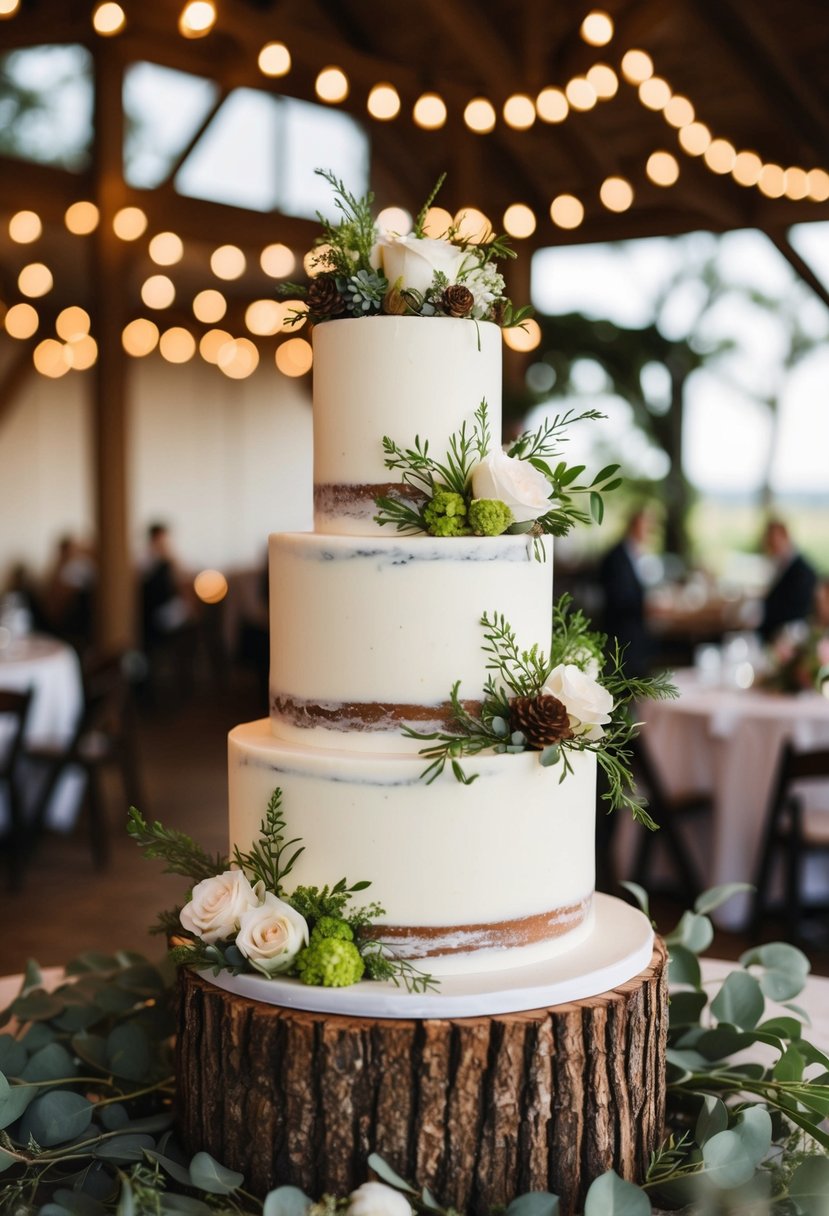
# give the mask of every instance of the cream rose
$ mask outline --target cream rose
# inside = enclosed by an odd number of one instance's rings
[[[201,881],[194,886],[190,901],[181,909],[180,918],[183,927],[209,944],[235,935],[239,928],[240,920],[244,912],[257,906],[260,896],[251,886],[243,871],[232,870]]]
[[[377,1181],[370,1181],[363,1184],[351,1193],[347,1216],[411,1216],[412,1208],[403,1194],[387,1185]]]
[[[509,507],[516,523],[525,523],[535,520],[549,509],[551,488],[547,477],[527,461],[509,456],[499,449],[492,452],[472,470],[472,489],[474,498],[488,498],[502,501]]]
[[[443,273],[450,284],[454,283],[465,256],[464,251],[447,241],[428,238],[418,238],[411,234],[404,236],[382,236],[378,243],[383,269],[391,287],[400,281],[403,288],[415,290],[423,294],[430,288],[435,271]]]
[[[610,714],[613,708],[613,699],[610,693],[593,678],[574,664],[559,664],[549,675],[542,692],[556,697],[564,704],[574,733],[591,739],[601,738],[604,733],[603,725],[610,721]]]
[[[290,967],[299,951],[308,944],[309,936],[307,923],[300,913],[268,891],[260,905],[246,911],[242,917],[236,941],[237,947],[255,968],[267,976],[285,971]]]

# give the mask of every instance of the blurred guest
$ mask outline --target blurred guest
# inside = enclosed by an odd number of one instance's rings
[[[192,621],[192,602],[188,581],[181,571],[173,549],[168,525],[158,522],[150,525],[147,532],[147,546],[141,574],[141,600],[144,646],[149,650],[159,643],[178,633]]]
[[[768,642],[783,626],[792,622],[808,620],[813,610],[817,581],[816,571],[797,550],[785,523],[778,519],[772,519],[767,523],[763,538],[763,549],[773,562],[774,570],[771,583],[765,597],[759,629],[762,638]]]
[[[94,596],[97,577],[97,569],[92,549],[67,533],[59,539],[53,564],[45,585],[43,608],[45,618],[52,632],[82,650],[91,644],[93,635]]]
[[[651,512],[646,508],[640,508],[630,517],[622,539],[605,554],[600,564],[599,577],[604,603],[602,627],[610,642],[615,638],[624,649],[624,670],[630,676],[639,677],[647,674],[654,656],[654,642],[645,618],[645,590],[639,571],[640,564],[652,535],[655,521]]]

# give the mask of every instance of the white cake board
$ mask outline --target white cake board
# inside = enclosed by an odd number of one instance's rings
[[[492,1015],[553,1006],[601,994],[633,978],[651,964],[654,936],[651,923],[638,909],[614,897],[598,893],[594,896],[594,924],[590,936],[550,960],[507,970],[440,976],[438,990],[413,994],[388,982],[362,981],[347,988],[328,988],[305,985],[297,979],[201,972],[202,979],[226,991],[261,1002],[308,1011],[360,1017],[420,1019]]]

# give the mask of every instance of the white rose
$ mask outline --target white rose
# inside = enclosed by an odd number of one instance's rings
[[[208,944],[233,936],[238,930],[241,917],[246,910],[257,907],[259,895],[251,886],[243,871],[231,870],[217,876],[200,881],[193,889],[191,899],[181,910],[180,919],[184,928],[194,933]]]
[[[435,272],[442,272],[450,284],[454,283],[465,255],[463,250],[447,241],[427,238],[418,238],[410,234],[406,236],[382,236],[378,243],[384,271],[391,287],[400,279],[402,288],[415,290],[423,294],[430,288]]]
[[[613,698],[607,690],[587,673],[582,671],[574,664],[559,664],[550,674],[542,692],[556,697],[564,704],[574,733],[592,739],[601,738],[604,733],[602,726],[610,721],[610,713],[613,708]]]
[[[403,1194],[383,1183],[375,1181],[368,1181],[351,1193],[347,1216],[411,1216],[412,1208]]]
[[[546,476],[527,461],[509,456],[500,449],[492,452],[472,470],[472,489],[474,498],[496,499],[504,502],[510,509],[516,523],[534,521],[550,508],[551,485]]]
[[[300,913],[268,891],[260,905],[249,910],[242,916],[236,944],[240,951],[256,969],[266,975],[271,975],[288,970],[299,951],[308,944],[309,936],[307,923]]]

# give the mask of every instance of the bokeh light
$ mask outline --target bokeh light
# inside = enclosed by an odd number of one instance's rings
[[[21,340],[30,338],[37,331],[39,324],[39,316],[36,310],[32,305],[25,303],[17,303],[9,308],[4,319],[5,328],[10,337]]]
[[[347,76],[339,67],[329,66],[320,71],[315,81],[315,91],[320,100],[330,104],[336,104],[345,100],[349,92],[349,82]]]
[[[554,198],[550,207],[551,220],[559,227],[565,229],[574,229],[582,223],[584,216],[584,206],[577,197],[565,193]]]
[[[496,113],[494,107],[487,99],[478,97],[472,100],[467,104],[464,110],[464,121],[467,127],[476,134],[486,134],[494,129],[496,122]]]
[[[424,93],[416,101],[413,108],[413,121],[421,128],[427,130],[435,130],[440,128],[445,124],[447,117],[447,108],[442,98],[437,93]]]
[[[49,378],[58,378],[66,374],[71,368],[70,360],[71,356],[64,345],[55,339],[47,338],[40,342],[35,348],[33,355],[34,366],[39,373]]]
[[[94,203],[82,200],[70,205],[65,212],[64,221],[68,230],[75,235],[88,235],[96,229],[99,221],[99,209]]]
[[[147,218],[142,209],[134,206],[129,206],[118,210],[113,219],[113,229],[117,237],[125,241],[133,241],[138,239],[145,233],[148,223]]]
[[[509,206],[505,212],[503,218],[504,229],[508,234],[517,239],[523,239],[532,235],[536,227],[536,217],[531,208],[524,204],[516,203]]]
[[[505,123],[514,130],[527,130],[534,124],[536,117],[535,105],[530,97],[524,94],[514,94],[505,101],[502,112]]]
[[[88,370],[95,364],[98,354],[98,347],[94,339],[88,334],[67,342],[66,356],[72,369],[78,371]]]
[[[19,291],[25,296],[32,298],[38,298],[47,294],[53,287],[53,274],[44,263],[36,262],[24,266],[19,273],[17,281]]]
[[[597,101],[596,90],[585,77],[579,76],[572,78],[565,87],[565,94],[570,107],[579,111],[586,111],[594,107]]]
[[[597,98],[604,100],[612,98],[618,91],[619,83],[617,74],[608,64],[598,63],[591,66],[586,73],[585,78],[595,91]]]
[[[313,361],[313,354],[311,344],[302,338],[291,338],[281,343],[276,349],[275,360],[277,368],[285,375],[291,377],[299,377],[310,371]]]
[[[647,53],[638,49],[633,49],[626,52],[621,61],[621,70],[627,81],[632,84],[639,84],[653,75],[653,61]]]
[[[183,255],[183,243],[180,237],[172,232],[163,232],[157,234],[150,240],[148,250],[151,260],[158,265],[168,266],[178,263]]]
[[[399,113],[401,106],[399,94],[393,85],[386,83],[376,84],[371,90],[367,100],[367,109],[371,116],[380,121],[388,121],[394,119]]]
[[[246,260],[245,255],[239,247],[228,243],[215,249],[210,259],[211,269],[216,277],[228,281],[237,279],[244,274],[246,267]]]
[[[156,324],[147,318],[136,318],[125,326],[122,332],[122,345],[126,353],[134,357],[143,357],[151,353],[157,345],[159,340],[159,330]]]
[[[604,46],[612,40],[614,31],[614,24],[610,15],[603,11],[595,10],[587,14],[582,22],[580,32],[582,39],[590,45],[595,46]]]
[[[196,295],[192,303],[192,310],[197,319],[205,323],[210,324],[221,320],[227,310],[227,301],[222,293],[214,289],[205,289]]]
[[[554,87],[547,87],[540,91],[536,99],[536,110],[539,118],[548,123],[559,123],[565,120],[569,112],[569,104],[565,95],[562,90]]]
[[[255,371],[259,361],[259,352],[255,344],[247,338],[241,337],[230,341],[220,347],[216,361],[219,368],[225,375],[232,379],[245,379]]]
[[[280,77],[286,75],[291,69],[291,58],[289,50],[283,43],[274,41],[264,45],[258,55],[258,67],[263,74],[269,77]]]
[[[178,27],[181,34],[188,38],[200,38],[208,34],[215,24],[217,15],[215,5],[209,0],[190,0],[185,6],[179,18]]]
[[[537,348],[541,340],[541,331],[538,322],[529,317],[522,325],[502,329],[505,344],[512,350],[523,353]]]
[[[491,221],[484,213],[472,206],[458,211],[454,218],[454,224],[457,231],[457,235],[460,240],[476,244],[483,244],[490,240],[493,234]]]
[[[424,218],[423,231],[425,236],[435,239],[444,237],[452,225],[453,221],[452,214],[443,208],[434,206],[428,209]]]
[[[272,299],[259,299],[248,305],[245,314],[245,324],[250,332],[259,336],[271,336],[280,331],[284,316],[284,305]]]
[[[409,212],[400,207],[390,206],[380,211],[376,218],[377,226],[381,232],[402,235],[408,234],[412,228],[412,218]]]
[[[97,5],[93,13],[92,22],[94,30],[101,36],[112,36],[119,33],[124,27],[126,22],[126,15],[120,4],[106,0],[106,2]]]
[[[147,307],[155,309],[164,309],[170,307],[175,299],[175,287],[171,279],[164,275],[154,275],[147,278],[141,286],[141,299]]]
[[[220,351],[224,345],[233,341],[232,335],[225,330],[214,328],[207,331],[202,337],[199,344],[199,353],[206,363],[217,364]]]
[[[264,273],[273,278],[282,278],[288,276],[295,270],[296,258],[292,250],[283,244],[276,243],[267,246],[262,251],[260,257],[260,265]]]
[[[67,342],[77,341],[89,334],[90,326],[90,316],[84,309],[78,306],[71,306],[62,310],[57,317],[55,325],[57,334]]]
[[[602,184],[599,192],[602,203],[609,210],[616,212],[622,212],[628,209],[632,205],[634,194],[631,184],[624,178],[616,176],[609,176]]]
[[[13,215],[9,221],[8,228],[10,240],[20,244],[27,244],[36,241],[42,233],[42,221],[35,211],[23,210]]]
[[[159,349],[163,358],[172,364],[182,364],[192,359],[196,350],[196,343],[192,334],[186,328],[175,326],[164,331],[161,335],[159,341]]]
[[[646,167],[647,176],[657,185],[665,187],[675,184],[679,176],[679,165],[676,158],[669,152],[660,150],[652,153],[647,162]]]
[[[224,599],[228,591],[228,583],[226,578],[220,571],[213,569],[207,569],[200,572],[195,576],[193,584],[195,594],[199,600],[207,604],[215,604]]]

